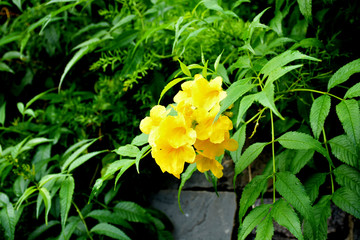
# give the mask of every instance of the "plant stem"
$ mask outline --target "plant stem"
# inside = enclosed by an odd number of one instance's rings
[[[271,139],[272,151],[273,171],[273,203],[275,203],[276,199],[275,200],[276,192],[275,182],[276,180],[275,175],[276,171],[275,156],[275,150],[274,145],[275,141],[274,130],[274,125],[273,114],[271,110],[270,109],[271,126],[271,135],[272,141]]]
[[[83,223],[87,233],[90,239],[93,240],[93,239],[88,229],[87,225],[83,216],[80,210],[77,206],[73,200],[72,203],[76,209],[76,211],[77,211],[80,218]]]
[[[292,92],[300,91],[309,92],[313,92],[325,95],[328,95],[337,99],[341,101],[345,100],[335,95],[331,94],[327,92],[320,91],[312,89],[291,89],[287,91]]]
[[[332,163],[330,161],[329,164],[329,170],[331,183],[332,195],[334,192],[334,184],[332,172],[332,166],[331,168]],[[329,155],[329,148],[328,150],[327,140],[325,132],[325,130],[323,127],[322,130],[324,141],[325,146],[326,150],[328,153]]]

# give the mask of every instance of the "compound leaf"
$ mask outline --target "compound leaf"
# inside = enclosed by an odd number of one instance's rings
[[[328,83],[328,91],[332,88],[348,80],[352,74],[353,75],[355,73],[360,72],[360,59],[357,59],[347,64],[342,67],[337,71],[334,74],[330,79]]]
[[[330,111],[331,101],[330,96],[327,95],[323,95],[314,100],[310,110],[310,123],[315,139],[318,139],[323,128],[325,121],[325,120],[328,115]]]
[[[350,189],[346,187],[342,187],[340,188],[334,192],[332,199],[335,205],[336,205],[343,210],[359,219],[360,219],[360,197],[357,193]]]
[[[351,100],[345,100],[339,103],[336,107],[336,112],[341,123],[344,129],[345,133],[349,136],[351,140],[359,146],[360,144],[360,114],[359,105],[357,101],[353,99],[349,99]]]
[[[62,181],[59,194],[60,202],[60,208],[61,224],[64,229],[67,220],[68,214],[69,211],[71,206],[72,200],[73,195],[75,187],[74,179],[72,176],[68,176],[64,181]]]
[[[360,171],[345,164],[342,164],[334,170],[334,174],[336,178],[336,182],[342,186],[350,189],[356,191],[359,196],[360,196]]]
[[[110,224],[106,223],[100,223],[96,225],[90,230],[90,232],[106,236],[112,238],[120,240],[131,240],[123,231],[116,227]]]
[[[281,199],[279,199],[274,205],[271,212],[271,215],[277,223],[278,223],[282,226],[286,227],[296,238],[300,240],[304,239],[301,230],[300,221],[294,210],[285,200]]]
[[[350,165],[351,166],[355,167],[359,167],[358,159],[358,149],[356,145],[355,146],[349,137],[350,136],[344,135],[340,135],[335,137],[328,141],[331,147],[332,153],[333,155],[341,161]]]
[[[239,221],[241,222],[243,217],[248,209],[248,208],[254,204],[256,200],[259,196],[263,189],[265,184],[267,183],[267,176],[263,175],[259,175],[255,177],[254,177],[251,182],[246,185],[242,193],[239,206],[240,206],[239,213]]]
[[[311,203],[309,198],[302,184],[298,178],[293,174],[289,172],[277,172],[276,175],[276,184],[275,182],[276,189],[279,193],[282,196],[297,210],[307,219],[313,219]]]
[[[243,222],[240,226],[239,229],[238,240],[244,240],[250,233],[264,218],[268,214],[270,209],[272,205],[270,204],[262,204],[262,205],[255,207],[245,218]]]

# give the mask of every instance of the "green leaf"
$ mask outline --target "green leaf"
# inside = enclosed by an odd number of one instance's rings
[[[52,220],[47,223],[49,224],[43,224],[38,227],[28,236],[28,240],[33,240],[40,239],[40,235],[52,227],[55,226],[60,223],[60,222],[56,220]]]
[[[4,231],[6,239],[13,240],[14,240],[15,236],[15,228],[16,224],[15,211],[11,203],[9,202],[1,209],[0,214],[0,220],[1,224],[4,229]]]
[[[270,213],[265,218],[257,227],[256,231],[256,235],[255,240],[272,240],[272,237],[274,233],[273,221]]]
[[[223,8],[219,5],[217,0],[202,0],[201,3],[203,3],[206,8],[217,11],[223,12]]]
[[[310,123],[315,139],[318,139],[323,128],[325,121],[325,120],[329,113],[330,112],[331,100],[330,96],[327,95],[323,95],[314,100],[310,110]]]
[[[0,71],[9,72],[15,74],[15,73],[8,65],[3,62],[0,62]]]
[[[13,32],[13,33],[6,34],[1,37],[0,40],[0,46],[16,41],[19,39],[23,38],[22,33],[17,32]]]
[[[68,218],[68,223],[65,228],[66,229],[62,229],[62,231],[60,235],[59,236],[58,240],[67,240],[71,239],[71,237],[74,232],[81,221],[80,217],[77,217],[73,216]],[[89,204],[88,206],[90,206]]]
[[[127,201],[122,201],[115,205],[114,210],[117,215],[123,219],[124,219],[131,222],[136,222],[147,223],[149,222],[149,218],[145,209],[133,202]]]
[[[192,175],[196,170],[197,169],[196,164],[190,164],[186,169],[181,175],[181,182],[179,186],[178,193],[178,205],[181,212],[183,213],[183,211],[181,207],[180,201],[180,197],[181,191],[186,182],[186,181],[190,179]]]
[[[24,108],[25,110],[24,105],[22,102],[18,102],[17,105],[17,107],[19,111],[23,116],[24,114]]]
[[[104,180],[105,179],[99,178],[95,181],[95,184],[94,184],[89,198],[88,203],[90,203],[94,196],[98,194],[99,191],[103,184]]]
[[[58,91],[60,91],[63,81],[70,69],[85,55],[90,52],[93,48],[93,46],[89,46],[89,45],[78,50],[72,58],[67,64],[61,77],[60,80],[58,88]]]
[[[39,187],[43,187],[44,185],[45,184],[50,181],[57,178],[62,178],[68,176],[67,174],[57,173],[55,174],[49,174],[42,177],[38,184]]]
[[[260,142],[256,142],[248,147],[244,152],[240,158],[239,161],[235,163],[235,168],[234,183],[235,181],[237,176],[249,165],[259,156],[263,149],[268,143]]]
[[[296,149],[294,157],[290,159],[286,159],[289,165],[289,171],[293,173],[293,174],[297,174],[312,158],[314,154],[315,151],[313,150],[297,150]]]
[[[146,144],[148,143],[148,139],[149,135],[148,134],[140,133],[142,134],[138,135],[132,140],[131,145],[137,146],[141,146]]]
[[[81,156],[75,160],[71,163],[68,169],[68,172],[70,172],[84,163],[90,159],[102,153],[107,152],[107,150],[101,150],[103,151],[98,151],[85,154]]]
[[[217,58],[214,64],[214,71],[217,72],[219,64],[221,59],[222,53],[217,57]]]
[[[117,183],[120,178],[126,170],[136,163],[136,159],[134,160],[125,160],[127,161],[121,164],[122,166],[119,172],[116,177],[115,182],[115,187]],[[121,161],[123,161],[122,159]]]
[[[256,86],[255,84],[244,84],[240,81],[238,81],[234,83],[226,90],[227,95],[225,99],[223,99],[220,103],[220,109],[214,120],[214,122],[219,118],[222,113],[228,109],[230,105],[231,105],[236,101],[242,96]]]
[[[308,56],[303,54],[296,50],[288,50],[273,58],[266,63],[261,70],[260,73],[264,74],[264,78],[268,76],[273,71],[279,71],[277,69],[282,67],[291,62],[297,60],[305,60],[320,61],[319,59]]]
[[[356,191],[359,196],[360,196],[360,174],[359,170],[356,169],[349,166],[345,164],[342,164],[333,171],[334,174],[336,178],[336,182],[340,185],[344,187],[346,187],[354,191]]]
[[[31,99],[26,103],[25,108],[29,108],[33,102],[34,104],[34,102],[39,99],[48,93],[54,90],[55,89],[49,89],[49,90],[42,92],[38,94]]]
[[[303,66],[302,64],[298,64],[300,65],[296,65],[281,67],[276,69],[270,72],[267,80],[264,87],[265,87],[277,80],[281,77],[285,75],[287,73],[295,69],[299,68]]]
[[[90,217],[95,219],[101,222],[111,223],[113,224],[120,225],[129,229],[132,229],[131,225],[115,213],[110,212],[112,211],[106,210],[94,210],[87,214],[86,217]]]
[[[359,195],[354,191],[346,187],[342,187],[335,191],[332,198],[333,203],[343,210],[348,213],[359,219],[360,219],[360,195]]]
[[[221,77],[224,83],[228,84],[232,84],[231,83],[228,76],[227,71],[224,66],[223,64],[219,64],[217,69],[216,74],[217,75]]]
[[[273,83],[268,85],[262,91],[256,94],[256,98],[255,100],[259,101],[263,106],[267,107],[277,116],[282,120],[285,120],[277,109],[277,108],[274,101],[274,85]]]
[[[235,151],[231,151],[230,154],[231,158],[233,159],[234,163],[238,162],[241,156],[243,147],[245,143],[246,137],[246,124],[243,124],[235,133],[232,138],[236,140],[238,143],[238,149]]]
[[[5,102],[1,105],[0,110],[0,124],[3,125],[4,125],[5,121],[6,113],[5,109],[6,111],[6,102]],[[1,156],[1,151],[0,154]]]
[[[190,77],[186,77],[182,78],[177,78],[168,83],[164,88],[161,93],[159,98],[158,103],[159,104],[162,98],[167,91],[180,82],[186,79],[190,79]]]
[[[312,237],[312,233],[313,229],[316,229],[316,240],[326,240],[327,238],[328,226],[327,220],[331,215],[331,207],[330,205],[331,195],[326,195],[321,197],[317,204],[313,206],[313,210],[316,222],[316,223],[315,227],[310,224],[310,222],[305,219],[304,221],[303,228],[304,235],[309,239],[313,238]]]
[[[72,152],[76,149],[93,140],[94,139],[84,139],[86,140],[82,140],[76,143],[71,146],[63,153],[62,158],[63,159],[65,159],[69,157]]]
[[[63,182],[62,180],[61,187],[59,192],[60,204],[60,208],[61,224],[64,229],[65,227],[65,226],[70,208],[71,207],[72,199],[75,187],[74,179],[72,176],[68,176]]]
[[[95,139],[90,142],[82,146],[72,153],[65,161],[62,166],[62,171],[64,172],[69,165],[83,152],[98,139]]]
[[[117,150],[115,150],[116,153],[122,156],[135,157],[136,157],[139,152],[140,152],[139,148],[133,145],[129,144],[127,144],[127,145],[119,147]]]
[[[105,180],[113,176],[114,174],[114,173],[123,168],[125,169],[123,172],[127,169],[136,162],[135,161],[134,159],[123,159],[115,161],[107,166],[106,167],[106,172],[103,174],[102,179]]]
[[[282,199],[278,199],[280,200],[276,201],[272,209],[271,214],[275,221],[282,226],[286,227],[296,238],[300,240],[304,239],[301,230],[300,220],[299,219],[292,207],[287,202]]]
[[[267,184],[267,180],[268,180],[267,176],[263,175],[257,175],[246,185],[242,193],[239,205],[239,220],[241,224],[242,220],[242,219],[245,215],[249,207],[253,205],[259,196],[263,189],[265,184]]]
[[[262,205],[255,207],[245,218],[243,222],[244,223],[239,226],[239,229],[238,240],[244,240],[251,232],[268,214],[270,209],[272,205],[270,204],[262,204]]]
[[[51,208],[51,197],[49,191],[45,188],[39,188],[39,192],[42,197],[43,200],[45,205],[45,224],[48,224],[48,215]]]
[[[100,223],[96,225],[90,230],[91,233],[95,233],[97,234],[106,236],[112,238],[122,240],[131,240],[123,231],[116,227],[110,224],[106,223]]]
[[[297,210],[303,215],[306,219],[313,220],[312,209],[310,200],[302,184],[298,178],[293,174],[289,172],[277,172],[276,175],[276,184],[275,182],[276,189],[279,193],[282,196]]]
[[[341,123],[346,133],[350,138],[353,142],[360,146],[360,113],[359,106],[358,102],[354,99],[350,99],[350,100],[341,101],[336,107],[336,112]]]
[[[344,99],[349,98],[359,97],[360,95],[360,82],[356,84],[347,90],[346,94],[344,95]]]
[[[145,156],[146,156],[147,153],[150,148],[151,150],[151,146],[150,145],[146,145],[146,147],[145,145],[137,155],[135,161],[136,168],[138,173],[140,173],[139,168],[140,160]]]
[[[297,3],[298,1],[300,11],[307,21],[307,22],[311,23],[312,21],[312,0],[297,0]]]
[[[328,141],[331,147],[332,153],[333,155],[341,161],[355,167],[359,168],[359,164],[358,159],[359,159],[358,154],[358,149],[357,147],[350,138],[349,136],[345,135],[340,135],[335,137]]]
[[[324,183],[327,175],[327,173],[316,173],[314,174],[308,178],[304,184],[304,186],[308,196],[309,196],[310,200],[313,203],[315,201],[319,194],[319,190],[320,186]]]
[[[329,160],[329,156],[325,149],[322,147],[321,143],[307,134],[299,132],[287,132],[277,139],[282,146],[286,148],[293,149],[312,149],[320,153]]]
[[[180,64],[181,69],[184,74],[189,77],[192,77],[191,73],[188,67],[183,63],[179,60],[178,60]]]
[[[24,201],[29,198],[31,194],[32,194],[36,191],[37,191],[36,187],[34,186],[32,186],[26,189],[26,190],[18,200],[16,204],[15,205],[15,209],[19,209],[23,202]]]
[[[239,108],[236,125],[237,126],[243,121],[243,117],[246,112],[251,106],[255,100],[257,96],[256,94],[250,94],[252,95],[248,95],[242,98],[240,102]]]
[[[19,154],[25,151],[31,150],[32,149],[36,146],[44,143],[49,143],[54,141],[52,139],[48,139],[43,137],[37,137],[39,138],[35,138],[31,139],[25,143],[19,152]]]
[[[346,81],[350,78],[350,76],[356,73],[360,72],[360,59],[357,59],[345,65],[335,72],[334,74],[330,79],[328,83],[328,91],[332,88]]]
[[[109,32],[111,32],[125,24],[131,21],[135,18],[136,18],[136,15],[127,15],[127,16],[123,18],[119,21],[111,28]]]
[[[12,0],[13,3],[18,7],[20,11],[24,11],[22,9],[22,0]]]

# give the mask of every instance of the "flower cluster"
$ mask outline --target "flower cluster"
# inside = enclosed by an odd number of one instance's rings
[[[224,154],[225,149],[231,151],[235,151],[238,146],[237,140],[230,139],[229,129],[230,131],[233,127],[231,120],[226,116],[222,115],[214,122],[216,116],[220,109],[220,101],[226,97],[226,93],[222,88],[222,78],[218,77],[208,82],[202,75],[196,74],[193,81],[187,81],[181,85],[182,90],[177,93],[174,98],[175,105],[170,106],[175,110],[176,114],[170,114],[171,110],[166,110],[165,106],[157,105],[150,110],[150,116],[143,119],[140,124],[140,130],[144,133],[149,135],[149,143],[152,148],[152,156],[163,172],[168,172],[179,178],[183,171],[185,162],[197,164],[197,168],[201,173],[209,170],[218,178],[222,177],[223,173],[223,166],[215,158]]]

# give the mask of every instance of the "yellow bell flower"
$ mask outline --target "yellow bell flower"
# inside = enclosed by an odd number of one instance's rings
[[[200,153],[198,153],[196,157],[196,159],[197,169],[202,173],[209,170],[213,173],[215,177],[220,178],[223,176],[223,166],[215,159],[208,158]]]
[[[152,153],[151,151],[152,156],[163,172],[168,172],[178,178],[180,178],[180,175],[183,171],[185,162],[192,163],[195,161],[196,154],[193,147],[189,144],[177,148],[173,148],[170,144],[167,144],[165,140],[159,144],[152,148]]]
[[[193,102],[193,105],[198,108],[203,108],[208,111],[215,105],[217,104],[226,97],[226,93],[222,88],[222,79],[221,77],[217,77],[209,82],[199,74],[197,74],[194,78],[194,82],[191,89],[191,93]]]
[[[215,159],[215,157],[221,156],[225,151],[225,149],[230,151],[234,151],[238,148],[238,144],[236,140],[232,139],[231,140],[228,132],[225,134],[225,138],[223,142],[219,143],[214,143],[209,140],[211,139],[201,140],[197,139],[194,145],[194,146],[197,150],[197,152],[201,152],[202,154],[208,158]]]
[[[180,114],[176,116],[168,116],[161,122],[159,127],[157,131],[158,137],[155,143],[159,141],[164,141],[168,142],[170,146],[174,148],[178,148],[184,145],[191,145],[195,143],[196,139],[196,131],[189,126],[187,124],[183,115]]]
[[[148,134],[156,127],[159,126],[161,121],[167,116],[168,112],[164,106],[160,105],[155,105],[150,111],[150,117],[145,117],[140,123],[140,129],[143,133]]]

